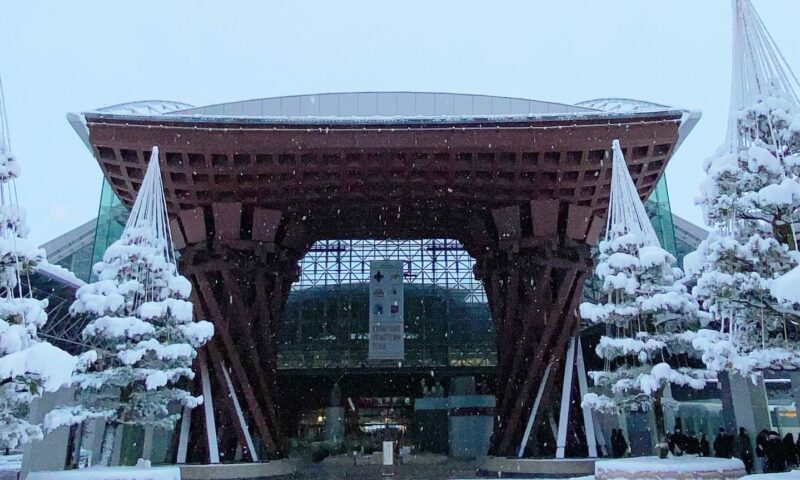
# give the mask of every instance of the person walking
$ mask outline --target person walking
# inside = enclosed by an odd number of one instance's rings
[[[686,453],[693,455],[700,455],[700,443],[699,439],[695,436],[694,432],[690,431],[686,438]]]
[[[617,437],[618,433],[616,428],[612,428],[610,439],[611,454],[612,458],[619,458],[618,451],[618,441]]]
[[[613,429],[612,432],[611,442],[612,444],[612,454],[614,458],[619,458],[623,457],[627,453],[628,445],[624,437],[621,429]]]
[[[783,444],[778,433],[773,431],[768,431],[766,439],[766,443],[764,451],[766,460],[765,473],[775,473],[782,472],[785,467],[785,462],[783,456]]]
[[[791,432],[785,435],[783,439],[783,457],[785,464],[785,468],[790,470],[797,466],[798,466],[798,457],[795,443],[794,438]]]
[[[728,435],[724,428],[720,428],[716,437],[713,444],[714,451],[717,458],[730,458],[732,452],[729,446]]]
[[[739,451],[735,446],[736,441],[738,437],[735,429],[732,431],[727,431],[725,439],[726,441],[726,447],[728,454],[727,458],[731,458]]]
[[[798,435],[798,437],[796,445],[795,453],[797,457],[799,462],[800,462],[800,435]]]
[[[668,440],[669,448],[672,454],[676,456],[680,456],[687,452],[687,438],[682,432],[680,427],[676,426],[672,435],[668,436]]]
[[[739,446],[739,457],[742,461],[748,474],[752,473],[754,465],[754,458],[751,440],[745,428],[741,427],[739,429],[739,436],[738,440]]]
[[[700,455],[704,457],[709,457],[710,455],[710,446],[705,433],[701,435],[700,444]]]
[[[629,445],[623,433],[622,429],[618,429],[619,435],[619,439],[620,443],[621,455],[623,457],[627,455],[629,449]]]
[[[755,454],[759,459],[762,465],[762,469],[765,473],[767,471],[766,450],[769,433],[768,429],[764,429],[760,431],[756,438],[756,449]]]

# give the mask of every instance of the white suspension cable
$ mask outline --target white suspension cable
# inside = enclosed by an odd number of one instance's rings
[[[0,294],[8,299],[15,298],[33,298],[28,272],[24,271],[23,261],[30,252],[23,239],[27,236],[27,229],[24,217],[24,213],[19,204],[15,180],[19,174],[19,168],[16,158],[11,151],[11,146],[6,105],[3,88],[2,79],[0,79],[0,160],[3,170],[3,175],[0,179],[0,231],[0,239],[10,247],[10,252],[14,259],[15,266],[13,270],[14,279],[16,283],[14,287],[9,283],[5,285]],[[21,312],[23,324],[28,324],[24,308]],[[27,294],[23,288],[27,286]]]
[[[174,265],[176,260],[170,230],[159,160],[158,146],[153,146],[147,170],[124,230],[123,235],[137,231],[144,231],[155,247],[161,249],[165,259]]]
[[[732,48],[733,56],[730,114],[726,139],[726,149],[733,154],[741,149],[749,147],[750,139],[739,133],[737,119],[741,111],[769,97],[777,98],[790,102],[793,107],[800,108],[800,82],[783,55],[750,0],[732,0],[733,20]]]
[[[6,108],[5,103],[2,79],[0,77],[0,154],[10,154],[11,150],[11,145]]]
[[[611,186],[605,239],[609,240],[619,233],[620,226],[624,233],[637,233],[641,235],[645,245],[654,246],[660,246],[660,242],[650,220],[628,169],[619,141],[615,139],[612,143],[613,156]]]

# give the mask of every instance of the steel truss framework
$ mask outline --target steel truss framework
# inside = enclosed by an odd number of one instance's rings
[[[424,239],[420,240],[327,240],[316,242],[300,262],[301,273],[299,281],[293,285],[292,292],[299,292],[310,287],[369,282],[369,263],[374,260],[400,260],[404,262],[405,268],[404,275],[406,283],[435,285],[448,289],[459,289],[467,292],[466,302],[486,303],[486,295],[480,282],[475,279],[473,271],[475,262],[458,241],[447,239]]]
[[[70,307],[74,300],[76,288],[41,273],[37,272],[30,276],[30,282],[24,285],[34,298],[41,299],[46,299],[48,303],[47,308],[48,321],[39,330],[39,336],[71,354],[77,354],[94,347],[91,343],[86,342],[82,337],[82,332],[89,320],[83,316],[75,316],[70,313]]]
[[[279,338],[279,368],[305,369],[314,368],[350,368],[367,366],[368,289],[370,262],[374,260],[399,260],[403,262],[406,288],[406,358],[402,365],[409,367],[492,366],[496,364],[496,348],[494,330],[483,285],[474,277],[474,260],[458,241],[446,239],[425,239],[421,240],[325,240],[316,242],[300,261],[300,278],[293,286],[287,302],[284,323]]]

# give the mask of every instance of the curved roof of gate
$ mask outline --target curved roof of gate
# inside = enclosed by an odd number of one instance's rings
[[[187,109],[172,102],[136,102],[67,117],[100,164],[115,193],[128,205],[135,197],[152,145],[164,146],[165,190],[171,213],[235,201],[287,213],[292,218],[335,216],[337,222],[317,222],[305,235],[309,238],[342,238],[342,234],[376,238],[421,235],[469,235],[469,221],[476,208],[482,212],[532,200],[565,200],[600,213],[607,207],[610,163],[604,162],[612,139],[619,139],[629,150],[629,161],[641,195],[648,195],[670,158],[699,117],[700,113],[643,103],[632,110],[624,100],[594,101],[597,107],[478,95],[395,92],[309,95],[271,98]],[[389,203],[403,205],[404,216],[375,225],[363,223],[365,218],[385,218],[378,211]],[[337,202],[348,205],[348,215],[338,216]]]
[[[87,146],[91,149],[86,124],[87,118],[137,121],[159,119],[163,121],[196,123],[201,122],[249,124],[351,124],[450,123],[542,121],[568,121],[573,119],[610,118],[642,119],[654,115],[668,115],[681,117],[678,146],[701,117],[700,112],[631,99],[597,99],[578,103],[577,105],[513,97],[435,92],[390,91],[386,92],[350,92],[292,95],[230,102],[197,107],[181,102],[158,100],[135,101],[91,110],[83,114],[69,113],[67,119]]]
[[[282,96],[217,104],[176,110],[172,114],[187,115],[254,117],[423,117],[454,116],[494,116],[587,113],[600,110],[595,108],[520,98],[482,95],[424,92],[347,92]]]

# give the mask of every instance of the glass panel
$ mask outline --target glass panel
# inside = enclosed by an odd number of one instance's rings
[[[645,206],[654,228],[664,249],[677,256],[678,252],[676,245],[675,235],[667,186],[666,176],[662,175],[651,194],[645,203]],[[678,265],[682,264],[682,257],[678,259]]]
[[[104,179],[102,188],[100,205],[98,213],[94,244],[91,260],[91,264],[88,267],[90,271],[88,276],[92,281],[96,280],[92,271],[90,266],[101,260],[105,251],[112,243],[120,238],[123,229],[129,213],[129,209],[124,205],[121,202],[114,193],[109,183]]]
[[[681,266],[685,255],[695,248],[680,248],[676,240],[666,180],[666,176],[662,175],[645,203],[646,210],[663,248],[675,256],[677,260],[676,266]],[[605,300],[600,292],[601,284],[594,274],[587,276],[584,286],[583,296],[585,301],[597,302]]]
[[[442,239],[420,240],[372,240],[318,241],[301,261],[301,278],[293,285],[285,311],[285,322],[279,337],[279,367],[284,368],[321,368],[366,366],[368,345],[368,287],[371,260],[403,260],[404,266],[406,357],[403,366],[492,366],[496,364],[495,333],[482,284],[473,277],[474,261],[457,241]]]

